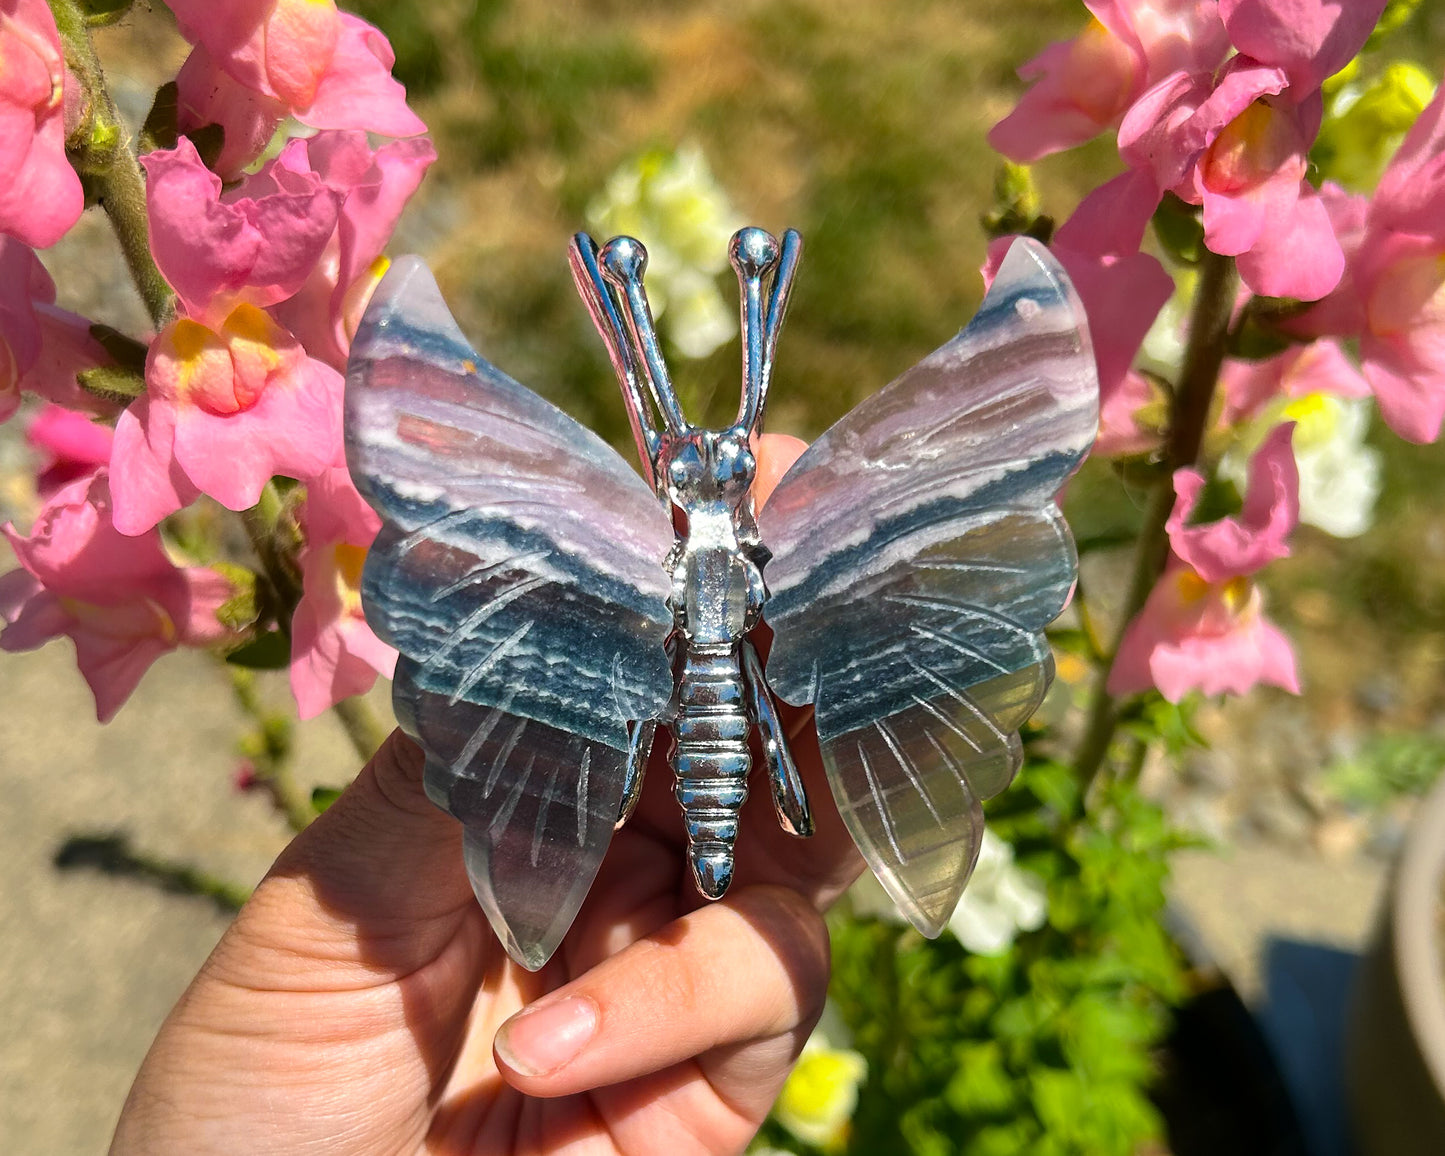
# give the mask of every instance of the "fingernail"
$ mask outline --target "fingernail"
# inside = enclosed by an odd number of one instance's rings
[[[577,996],[523,1011],[506,1022],[498,1032],[494,1042],[495,1049],[506,1065],[523,1076],[538,1076],[552,1073],[577,1057],[595,1034],[599,1018],[597,1006],[591,999]]]

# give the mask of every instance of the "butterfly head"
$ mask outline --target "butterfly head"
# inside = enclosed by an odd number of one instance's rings
[[[736,511],[748,496],[756,474],[756,461],[745,432],[737,428],[722,431],[697,430],[678,438],[666,439],[659,455],[658,468],[665,491],[672,502],[681,509],[694,509],[702,505],[720,503]]]
[[[574,236],[570,258],[575,281],[606,344],[621,386],[646,474],[660,492],[670,492],[677,483],[671,473],[678,462],[691,480],[686,485],[712,487],[720,497],[745,474],[744,493],[756,468],[747,441],[760,430],[777,340],[801,253],[801,236],[788,229],[780,241],[759,227],[739,229],[729,244],[729,259],[739,279],[743,353],[742,394],[737,421],[725,431],[713,431],[707,448],[683,413],[665,363],[643,282],[647,266],[647,250],[636,238],[614,237],[599,249],[584,232]]]

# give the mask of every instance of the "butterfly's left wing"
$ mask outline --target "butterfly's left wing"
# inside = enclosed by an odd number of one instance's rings
[[[481,359],[463,339],[425,265],[408,257],[396,263],[376,291],[351,349],[346,400],[347,461],[360,490],[385,522],[366,559],[361,590],[368,620],[378,635],[400,651],[394,690],[398,719],[427,752],[427,793],[465,824],[467,869],[479,900],[513,958],[530,968],[541,967],[566,932],[608,848],[623,793],[630,722],[656,718],[671,697],[673,681],[663,642],[673,625],[663,561],[675,538],[669,519],[644,481],[600,438]]]
[[[982,836],[981,801],[1005,787],[1022,761],[1018,729],[1038,706],[1053,674],[1052,658],[1041,631],[1064,608],[1077,571],[1072,539],[1053,498],[1094,441],[1099,388],[1084,313],[1066,275],[1044,247],[1022,240],[1010,250],[975,320],[961,334],[844,417],[801,455],[757,516],[763,542],[775,554],[765,572],[770,594],[764,615],[775,633],[766,673],[774,691],[793,704],[814,703],[820,743],[834,798],[860,850],[902,911],[927,936],[940,933],[973,868]]]

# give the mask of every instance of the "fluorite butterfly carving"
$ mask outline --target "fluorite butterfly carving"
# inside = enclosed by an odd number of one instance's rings
[[[720,431],[690,426],[671,385],[644,291],[645,250],[625,236],[598,248],[580,233],[570,249],[574,277],[618,373],[642,462],[641,476],[597,436],[487,363],[465,341],[419,259],[398,260],[375,294],[352,346],[345,426],[352,477],[385,522],[364,566],[363,598],[372,628],[400,651],[394,694],[399,720],[427,751],[427,793],[464,824],[466,865],[479,901],[515,961],[540,968],[571,925],[611,841],[636,800],[655,733],[667,728],[694,878],[706,897],[726,891],[756,729],[780,822],[798,836],[811,834],[810,810],[777,717],[775,700],[812,705],[833,801],[887,892],[924,935],[938,935],[967,883],[982,837],[981,801],[1005,787],[1022,760],[1018,733],[1052,679],[1052,658],[1041,631],[1065,606],[1077,575],[1073,542],[1053,498],[1094,440],[1099,390],[1083,311],[1063,271],[1041,245],[1016,241],[970,327],[835,424],[793,465],[763,509],[754,513],[751,438],[760,428],[776,344],[801,253],[800,236],[745,228],[729,252],[742,289],[743,397],[736,423]],[[775,635],[765,672],[749,635],[764,620]]]

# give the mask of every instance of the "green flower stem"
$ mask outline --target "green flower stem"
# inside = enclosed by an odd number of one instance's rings
[[[1200,266],[1200,279],[1191,315],[1188,342],[1182,373],[1171,403],[1169,431],[1158,481],[1154,485],[1135,550],[1133,573],[1110,659],[1099,667],[1084,736],[1074,766],[1084,799],[1107,758],[1119,720],[1117,702],[1107,689],[1108,677],[1125,630],[1144,605],[1168,562],[1169,548],[1166,525],[1174,504],[1173,473],[1197,462],[1210,414],[1217,381],[1229,344],[1231,319],[1237,290],[1237,274],[1234,259],[1206,252]]]
[[[229,670],[236,702],[242,711],[254,724],[254,733],[241,747],[250,757],[256,781],[267,792],[274,806],[296,833],[302,831],[317,817],[310,793],[297,782],[291,772],[291,760],[293,753],[291,717],[268,710],[258,692],[254,672],[230,665]]]
[[[163,328],[174,316],[174,295],[159,271],[150,253],[144,177],[108,88],[92,42],[87,16],[73,0],[48,0],[62,41],[67,66],[82,86],[87,114],[81,129],[68,143],[68,154],[89,191],[105,211],[123,251],[132,278],[157,329]]]
[[[356,697],[341,700],[334,705],[333,712],[342,724],[355,750],[363,762],[368,761],[384,741],[387,733],[380,719],[368,703],[363,698]]]
[[[273,479],[267,482],[256,505],[242,513],[243,523],[260,563],[273,600],[272,610],[278,629],[290,640],[292,617],[302,596],[302,586],[294,564],[294,534],[290,533],[286,503]]]

